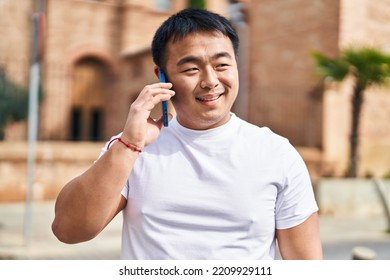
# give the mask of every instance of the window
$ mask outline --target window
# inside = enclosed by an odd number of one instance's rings
[[[71,133],[70,137],[72,141],[77,141],[81,139],[81,125],[82,113],[80,109],[80,108],[73,107],[71,113],[71,126],[70,131],[71,129]]]
[[[91,112],[90,131],[90,140],[93,141],[98,141],[101,139],[101,135],[102,119],[102,110],[99,108],[93,108]]]

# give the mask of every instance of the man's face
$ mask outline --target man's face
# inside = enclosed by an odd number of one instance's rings
[[[171,99],[177,114],[177,118],[180,124],[187,128],[200,130],[212,128],[219,126],[227,122],[230,118],[230,111],[238,92],[238,85],[239,87],[237,64],[232,44],[229,38],[220,33],[193,33],[180,40],[168,43],[166,57],[166,71],[170,82],[172,82],[175,96]]]

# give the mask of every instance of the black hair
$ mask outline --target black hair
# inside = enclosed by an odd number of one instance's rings
[[[228,37],[232,43],[234,52],[236,57],[238,56],[239,38],[237,34],[228,19],[220,15],[203,9],[195,8],[187,8],[173,15],[163,22],[161,26],[157,29],[152,42],[152,54],[154,63],[159,67],[164,69],[166,61],[165,60],[165,54],[167,43],[171,40],[174,42],[181,39],[190,34],[196,32],[219,32]]]

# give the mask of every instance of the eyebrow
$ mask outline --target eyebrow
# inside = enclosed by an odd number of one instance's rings
[[[177,62],[177,66],[183,65],[183,64],[192,62],[197,63],[201,62],[201,60],[199,57],[193,56],[187,56],[182,58]],[[212,60],[215,60],[221,58],[221,57],[232,58],[232,56],[227,52],[219,52],[212,56]]]
[[[182,58],[177,62],[177,66],[178,66],[188,63],[193,62],[197,63],[195,62],[200,62],[200,59],[194,56],[187,56]]]
[[[221,52],[216,54],[211,58],[214,60],[219,58],[224,57],[231,59],[233,57],[227,52]]]

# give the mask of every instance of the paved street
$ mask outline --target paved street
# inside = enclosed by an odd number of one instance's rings
[[[24,203],[0,203],[0,259],[80,259],[97,260],[120,259],[121,218],[119,214],[114,220],[98,237],[91,241],[80,244],[70,245],[64,244],[58,241],[51,232],[51,224],[54,214],[54,201],[34,202],[32,206],[32,225],[28,235],[24,233],[25,207]],[[377,259],[390,260],[390,234],[385,234],[386,224],[385,219],[381,217],[360,219],[356,218],[337,218],[326,216],[320,216],[321,230],[324,252],[324,258],[328,260],[346,260],[351,259],[352,249],[359,245],[375,251]]]

